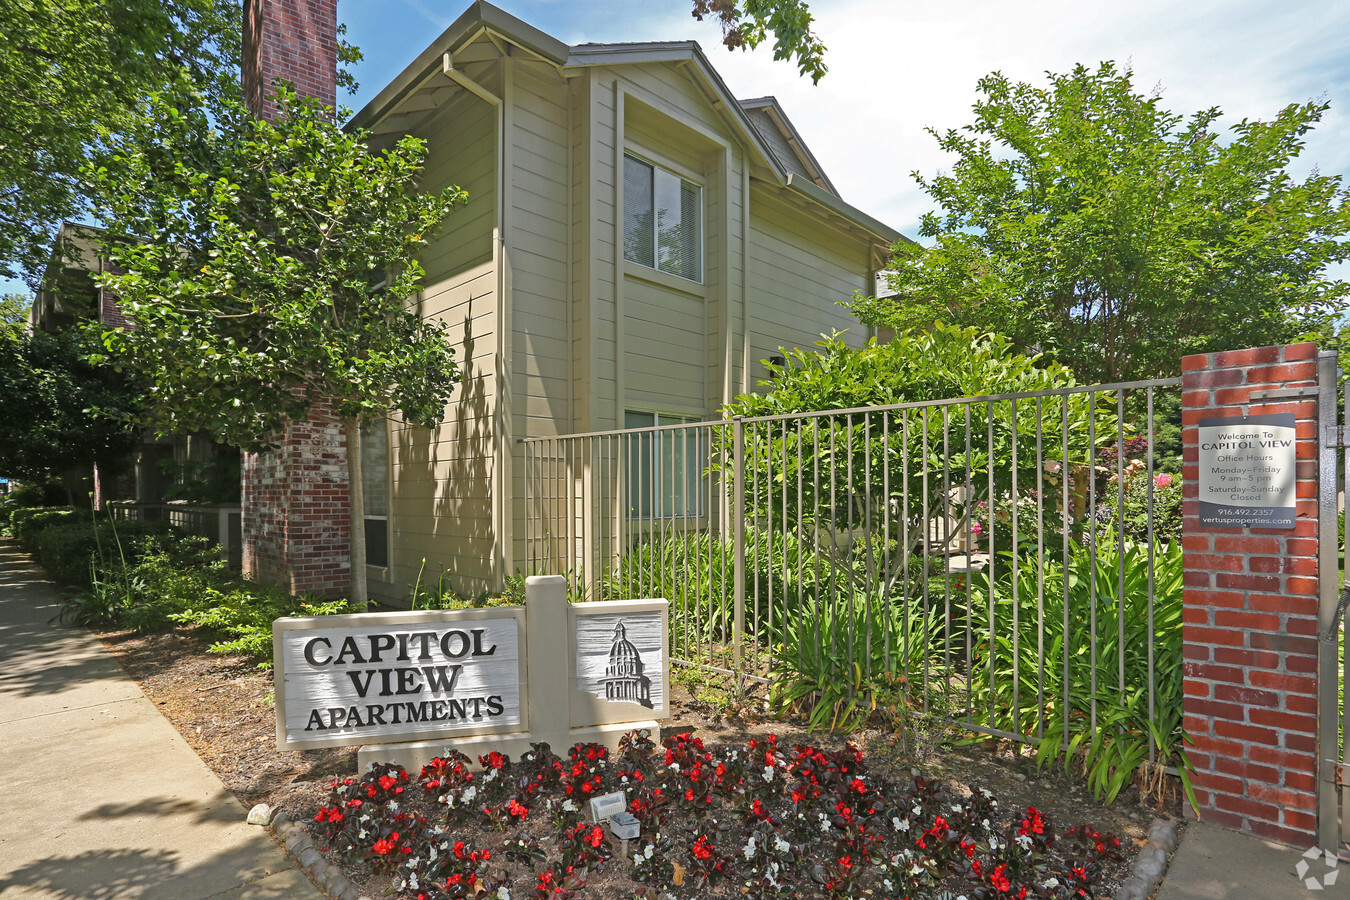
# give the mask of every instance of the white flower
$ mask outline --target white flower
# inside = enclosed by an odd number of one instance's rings
[[[962,805],[952,805],[951,810],[952,814],[958,814],[962,813],[963,809]]]
[[[773,778],[774,772],[774,768],[771,766],[764,766],[764,773],[763,777],[765,781],[769,781]]]
[[[438,849],[436,845],[432,844],[429,848],[429,854],[428,858],[429,862],[435,861],[438,857]]]
[[[496,895],[499,900],[510,900],[510,894],[508,886],[503,885],[497,890]]]
[[[785,854],[789,852],[791,848],[789,843],[780,836],[775,834],[775,850],[781,854]]]
[[[820,820],[820,828],[823,833],[830,833],[832,826],[826,814],[820,812],[819,816]]]
[[[578,808],[574,801],[569,798],[562,803],[562,809],[567,812],[575,812]]]
[[[625,775],[620,778],[622,784],[627,784],[629,780],[628,776]]]
[[[755,842],[755,835],[752,833],[743,851],[743,854],[746,860],[752,859],[755,854],[756,847]]]
[[[909,875],[919,875],[923,873],[923,868],[917,862],[912,864],[909,870]]]
[[[678,763],[672,762],[669,766],[670,771],[678,772],[680,771],[680,767]]]
[[[883,885],[888,892],[893,891],[894,887],[893,883],[888,879],[883,879]]]
[[[908,832],[910,829],[910,822],[906,819],[901,819],[898,817],[892,817],[892,823],[896,830],[903,832]]]
[[[411,890],[415,891],[419,890],[419,884],[416,872],[412,871],[408,879],[407,886]],[[414,861],[410,861],[410,863]]]
[[[391,800],[388,805],[388,810],[392,812],[396,812],[398,808],[398,803]]]
[[[466,804],[473,801],[478,792],[476,786],[471,785],[465,790],[461,796],[461,801]]]
[[[489,782],[497,778],[499,770],[494,768],[490,768],[487,773],[484,779],[484,782]]]
[[[918,817],[922,817],[922,810],[919,805],[915,804],[912,809],[914,816]]]
[[[643,853],[644,859],[650,860],[654,853],[654,844],[648,844],[645,848]]]
[[[1043,887],[1049,890],[1051,890],[1059,886],[1060,882],[1056,877],[1052,877],[1043,883]]]
[[[1018,835],[1016,838],[1016,842],[1025,850],[1030,849],[1033,842],[1030,835]]]

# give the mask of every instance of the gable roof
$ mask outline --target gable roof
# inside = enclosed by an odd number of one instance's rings
[[[837,196],[838,192],[804,142],[775,97],[766,96],[739,101],[741,108],[749,114],[753,125],[770,146],[785,169],[798,169],[820,187]]]
[[[568,45],[483,0],[477,0],[350,121],[348,127],[373,128],[396,113],[416,95],[427,90],[444,89],[450,81],[442,69],[455,54],[484,34],[508,43],[563,73],[567,70],[599,66],[653,63],[683,63],[710,96],[710,101],[782,188],[851,222],[880,241],[890,245],[904,238],[899,232],[843,201],[773,97],[744,101],[735,99],[696,41],[615,43]],[[769,119],[774,125],[768,141],[762,129],[750,116]],[[780,144],[778,153],[771,144]]]

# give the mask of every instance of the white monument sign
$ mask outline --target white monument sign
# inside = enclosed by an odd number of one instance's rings
[[[523,725],[522,700],[521,609],[515,608],[363,614],[305,619],[278,619],[274,624],[279,748],[297,749],[453,734],[518,731]]]
[[[516,755],[543,741],[561,754],[576,743],[598,741],[615,749],[622,735],[638,728],[658,733],[661,719],[669,718],[668,602],[657,598],[569,604],[566,581],[558,576],[527,577],[525,606],[276,619],[273,624],[278,748],[285,750],[361,744],[357,765],[363,770],[372,762],[392,762],[412,771],[452,748],[471,755],[491,750]]]
[[[1201,526],[1276,528],[1291,529],[1295,527],[1296,502],[1296,428],[1293,414],[1201,418],[1198,423],[1199,457],[1199,517]]]

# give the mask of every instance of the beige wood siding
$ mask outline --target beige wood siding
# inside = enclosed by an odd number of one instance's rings
[[[491,105],[465,91],[461,92],[419,130],[427,143],[428,153],[423,181],[430,189],[456,185],[468,191],[468,201],[449,216],[440,234],[422,256],[428,284],[437,283],[492,259],[492,240],[497,208],[496,171],[496,113]]]
[[[869,290],[870,277],[864,241],[841,233],[800,203],[780,199],[776,191],[756,186],[752,191],[749,267],[750,277],[749,303],[751,388],[767,374],[760,360],[778,354],[778,347],[810,347],[822,334],[847,330],[846,342],[858,347],[866,340],[866,329],[838,301],[849,300],[855,290]]]
[[[569,243],[569,158],[568,85],[553,67],[531,62],[512,61],[510,156],[511,173],[507,250],[511,266],[512,354],[512,396],[515,437],[563,434],[572,431],[571,382]]]
[[[702,415],[707,412],[705,374],[707,364],[705,347],[706,303],[702,296],[686,293],[648,281],[640,276],[629,275],[625,280],[626,346],[624,356],[626,371],[625,408]]]
[[[446,419],[434,430],[395,422],[391,436],[390,565],[387,582],[371,584],[373,595],[395,600],[404,596],[422,569],[422,579],[433,583],[443,571],[450,586],[469,593],[496,586],[500,575],[493,569],[495,532],[492,499],[497,483],[497,442],[493,427],[497,405],[497,274],[492,250],[497,211],[497,113],[491,105],[463,90],[419,126],[416,132],[429,142],[424,182],[430,191],[455,183],[469,192],[468,204],[455,209],[422,257],[427,276],[419,304],[424,317],[446,323],[463,379],[447,407]],[[472,71],[475,78],[493,80],[492,67],[481,64]]]

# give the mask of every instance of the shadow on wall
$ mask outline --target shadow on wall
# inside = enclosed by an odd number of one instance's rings
[[[387,599],[401,599],[410,590],[425,556],[424,582],[433,581],[444,571],[448,585],[466,594],[499,588],[494,563],[491,469],[494,450],[494,435],[490,402],[492,373],[476,371],[474,360],[477,337],[474,332],[474,303],[492,303],[492,293],[471,300],[466,306],[463,322],[464,337],[459,356],[464,382],[448,406],[446,420],[438,430],[404,425],[398,433],[393,486],[395,517],[392,541],[393,584],[384,586],[395,595]]]

